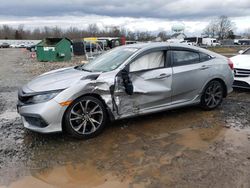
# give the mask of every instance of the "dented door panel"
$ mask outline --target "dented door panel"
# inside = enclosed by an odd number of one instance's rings
[[[134,91],[132,95],[128,95],[125,91],[125,89],[122,84],[122,80],[118,78],[118,86],[115,93],[117,106],[118,106],[118,110],[121,117],[126,116],[133,114],[134,115],[138,114],[143,113],[143,111],[157,108],[165,106],[171,104],[171,96],[172,74],[172,68],[162,68],[158,69],[140,72],[134,73],[129,74],[131,80],[134,88]]]

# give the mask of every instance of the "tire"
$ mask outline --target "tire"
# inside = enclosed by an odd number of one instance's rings
[[[68,108],[65,113],[64,118],[64,129],[68,135],[69,135],[75,138],[82,139],[87,139],[92,138],[96,136],[102,132],[107,123],[107,114],[106,109],[102,102],[98,99],[94,97],[88,96],[84,96],[75,100]]]
[[[212,110],[218,107],[222,103],[223,99],[224,88],[222,83],[221,82],[217,80],[212,80],[214,81],[209,82],[206,86],[203,92],[201,97],[201,101],[200,104],[203,109],[208,110]]]

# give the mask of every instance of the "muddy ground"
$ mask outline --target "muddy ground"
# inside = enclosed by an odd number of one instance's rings
[[[154,188],[169,187],[204,187],[221,188],[250,187],[250,91],[236,90],[225,99],[221,107],[213,111],[203,111],[198,107],[189,107],[116,122],[109,125],[101,135],[93,139],[85,141],[74,140],[62,134],[42,135],[25,130],[16,111],[17,89],[36,75],[47,70],[81,63],[81,58],[75,59],[69,63],[39,63],[29,58],[30,54],[24,50],[16,49],[0,49],[0,60],[0,188],[11,187],[37,187],[77,187],[90,188],[94,187],[103,188],[125,188],[150,187]]]

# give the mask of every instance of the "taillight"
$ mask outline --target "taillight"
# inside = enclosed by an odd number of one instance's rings
[[[228,60],[228,64],[231,70],[235,69],[234,68],[234,65],[232,61],[229,59]]]

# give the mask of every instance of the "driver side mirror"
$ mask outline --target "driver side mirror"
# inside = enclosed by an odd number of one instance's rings
[[[244,50],[241,50],[237,53],[242,54],[244,53]]]
[[[121,75],[125,89],[125,91],[128,95],[132,95],[133,93],[133,85],[131,80],[130,79],[129,74],[127,70],[123,69],[121,72]]]

